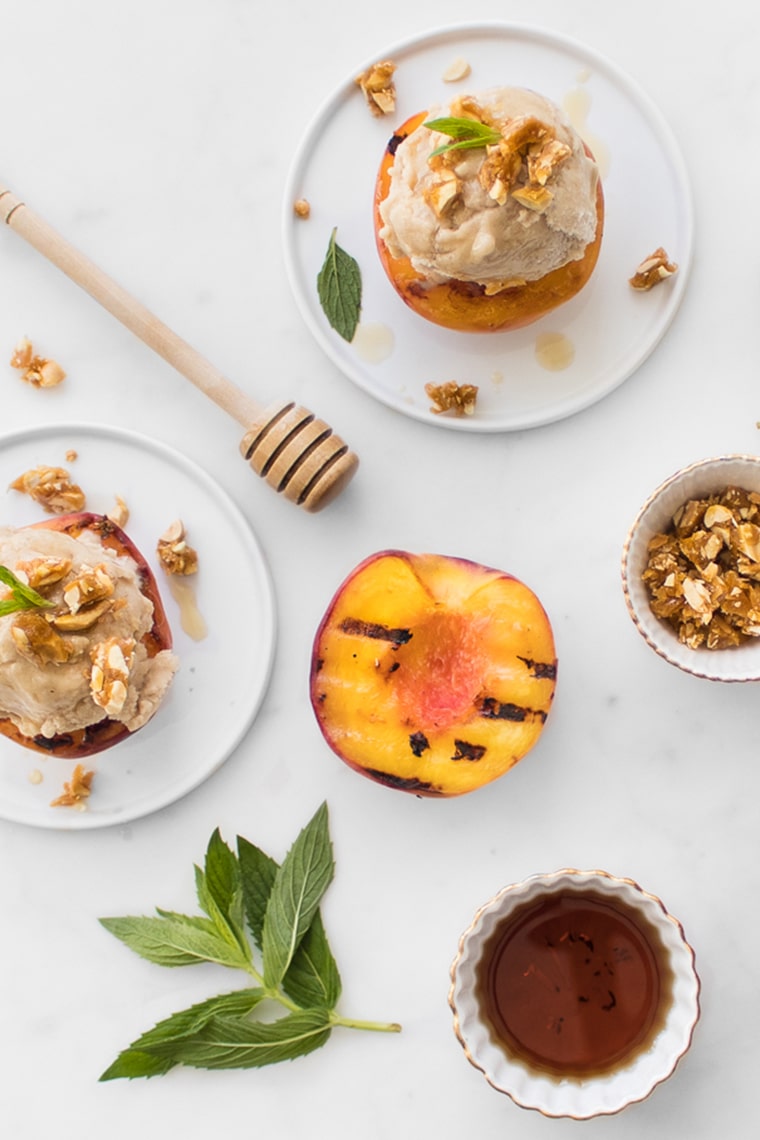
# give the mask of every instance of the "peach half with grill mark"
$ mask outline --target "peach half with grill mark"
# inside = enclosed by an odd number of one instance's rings
[[[554,694],[557,666],[551,624],[538,598],[524,583],[509,574],[456,557],[389,550],[372,555],[358,565],[337,590],[316,632],[311,660],[311,702],[323,736],[333,751],[353,769],[384,785],[422,796],[445,797],[468,793],[503,775],[534,746],[544,727]]]

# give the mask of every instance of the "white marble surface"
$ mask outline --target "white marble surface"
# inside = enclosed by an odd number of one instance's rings
[[[3,432],[60,421],[118,424],[166,442],[204,466],[241,508],[263,544],[276,587],[279,636],[271,683],[257,721],[233,756],[206,784],[166,809],[124,826],[72,834],[0,822],[0,1122],[9,1138],[171,1135],[200,1140],[213,1130],[290,1138],[568,1136],[581,1126],[600,1138],[754,1136],[760,975],[757,954],[757,686],[716,686],[680,673],[653,655],[627,618],[619,580],[620,551],[630,521],[652,488],[681,464],[710,454],[755,451],[758,442],[757,321],[760,248],[756,210],[759,13],[748,3],[728,0],[708,18],[690,3],[642,1],[626,8],[596,0],[458,4],[450,0],[389,1],[364,9],[332,0],[261,6],[248,0],[137,0],[119,7],[90,0],[31,0],[4,8],[0,57],[4,112],[2,180],[256,398],[293,397],[316,409],[360,452],[361,470],[348,492],[322,515],[306,516],[284,503],[250,473],[237,454],[240,429],[6,228],[0,234],[0,360],[24,332],[65,365],[69,379],[55,392],[31,391],[2,364]],[[361,63],[407,35],[462,19],[509,19],[566,34],[601,52],[642,85],[676,131],[693,184],[698,244],[682,309],[657,351],[631,379],[596,406],[558,424],[507,435],[458,435],[405,418],[361,393],[322,355],[296,309],[284,271],[279,228],[283,189],[295,147],[314,106]],[[692,1049],[674,1076],[642,1105],[583,1126],[523,1111],[489,1088],[460,1051],[447,1005],[448,969],[459,935],[477,907],[507,882],[570,864],[636,878],[682,920],[703,980],[703,1014]],[[308,704],[307,671],[313,631],[336,585],[361,557],[385,547],[456,554],[510,570],[538,591],[554,623],[561,671],[554,710],[536,751],[500,782],[462,799],[430,802],[387,790],[353,774],[323,744]],[[344,982],[343,1013],[403,1022],[401,1036],[340,1033],[310,1058],[260,1071],[217,1073],[182,1070],[152,1081],[97,1083],[98,1074],[135,1035],[168,1013],[236,982],[219,970],[163,971],[129,954],[97,924],[99,915],[194,909],[193,870],[213,829],[247,836],[278,857],[323,799],[328,801],[338,869],[323,911]]]

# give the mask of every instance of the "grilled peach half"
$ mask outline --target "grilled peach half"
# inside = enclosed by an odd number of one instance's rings
[[[531,749],[542,732],[553,699],[556,677],[555,647],[550,622],[536,595],[514,576],[459,558],[391,550],[372,555],[356,567],[336,592],[316,632],[311,663],[311,703],[324,738],[337,755],[358,772],[382,784],[421,796],[446,797],[470,792],[500,777]]]
[[[31,529],[45,528],[65,533],[78,539],[85,530],[95,534],[103,547],[118,555],[128,555],[136,564],[140,591],[153,604],[153,624],[142,640],[149,657],[154,657],[162,650],[172,648],[172,634],[155,578],[143,555],[123,530],[104,516],[88,512],[77,512],[53,517],[31,525]],[[82,729],[57,735],[50,738],[41,736],[29,737],[22,734],[10,719],[0,719],[0,733],[27,748],[50,755],[70,759],[83,759],[109,748],[131,734],[130,730],[119,721],[106,717],[100,721]]]
[[[404,139],[427,119],[427,111],[414,115],[401,125],[388,142],[377,175],[374,200],[374,228],[380,261],[390,282],[403,301],[416,313],[431,322],[456,331],[469,332],[500,332],[518,329],[534,322],[578,294],[591,277],[598,260],[604,227],[604,197],[600,178],[597,185],[597,226],[595,238],[587,247],[582,258],[568,263],[537,280],[503,290],[493,295],[486,295],[483,285],[454,279],[432,285],[416,270],[408,257],[394,257],[380,236],[383,225],[379,207],[389,193],[395,152]],[[591,151],[585,146],[587,154],[593,159]]]

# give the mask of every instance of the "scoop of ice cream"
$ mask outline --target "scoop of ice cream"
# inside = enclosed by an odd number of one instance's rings
[[[421,124],[399,144],[395,153],[389,193],[380,206],[382,225],[379,235],[393,257],[408,257],[416,271],[432,283],[453,279],[480,283],[493,289],[537,280],[554,270],[581,257],[596,234],[598,167],[585,151],[582,140],[558,107],[542,96],[524,88],[495,88],[479,95],[459,97],[450,106],[431,108],[425,121],[447,116],[475,118],[500,132],[502,142],[430,158],[434,150],[453,139]]]
[[[52,604],[49,610],[13,612],[0,618],[0,718],[9,718],[25,736],[51,737],[93,725],[109,714],[133,731],[145,724],[161,702],[177,668],[177,657],[167,649],[150,657],[141,641],[153,625],[153,603],[141,592],[138,569],[132,558],[110,552],[87,530],[78,539],[58,530],[32,528],[0,528],[0,563],[31,584],[44,568],[54,581],[44,587],[44,595]],[[113,645],[122,646],[122,657],[113,675],[124,682],[125,691],[116,690],[111,696],[120,706],[111,713],[92,677],[98,647],[105,647],[105,658]],[[87,606],[79,607],[88,583],[103,596],[102,614],[88,626]],[[51,625],[42,614],[57,618]]]

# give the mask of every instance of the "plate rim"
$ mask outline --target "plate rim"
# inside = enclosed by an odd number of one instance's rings
[[[609,56],[568,35],[529,22],[485,20],[447,23],[396,41],[368,57],[331,89],[309,121],[294,154],[285,181],[280,225],[286,276],[300,315],[315,341],[342,376],[373,399],[405,417],[430,426],[476,434],[496,434],[535,429],[578,415],[611,394],[636,372],[657,349],[679,312],[689,280],[694,256],[695,212],[694,195],[688,168],[677,137],[658,105],[630,74],[613,63]],[[340,354],[330,331],[314,316],[297,271],[294,236],[300,219],[294,217],[293,204],[299,195],[298,184],[320,124],[355,89],[355,77],[379,58],[389,58],[464,35],[479,36],[496,33],[508,38],[530,39],[548,47],[569,52],[596,68],[631,98],[661,145],[672,168],[678,185],[679,221],[685,236],[685,251],[679,251],[679,272],[669,284],[670,304],[650,336],[644,351],[629,352],[614,380],[600,392],[594,389],[581,398],[558,401],[552,410],[523,414],[511,423],[486,421],[475,416],[459,417],[433,416],[427,409],[406,404],[364,378],[360,368],[352,368]]]
[[[9,445],[22,444],[41,438],[69,433],[117,440],[139,450],[147,450],[204,487],[216,503],[222,504],[230,519],[238,525],[238,535],[245,535],[244,542],[256,555],[258,574],[266,593],[262,606],[267,628],[263,631],[261,641],[266,640],[266,651],[261,658],[262,672],[259,691],[240,724],[211,765],[197,771],[176,790],[158,800],[151,800],[148,806],[102,816],[95,813],[52,812],[49,818],[32,818],[31,814],[11,813],[0,799],[0,821],[50,831],[76,832],[97,830],[131,823],[154,814],[178,802],[200,786],[224,765],[236,750],[254,723],[270,685],[276,649],[277,633],[277,605],[272,573],[262,546],[253,528],[236,502],[214,477],[193,459],[163,441],[134,430],[90,421],[77,420],[52,422],[0,433],[0,452]]]

